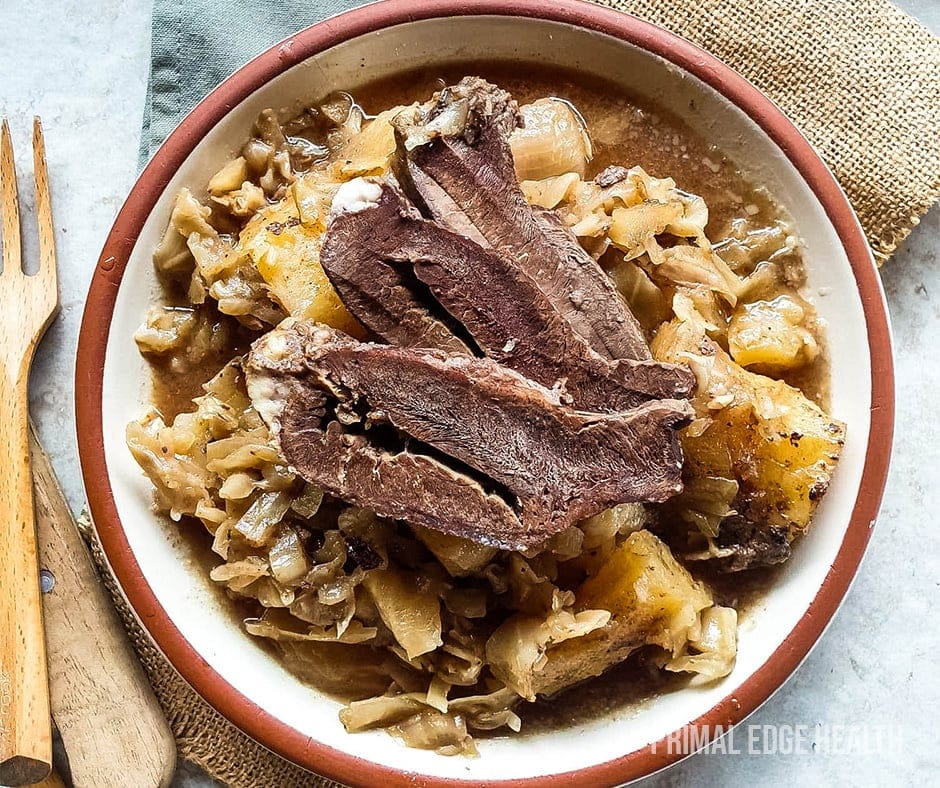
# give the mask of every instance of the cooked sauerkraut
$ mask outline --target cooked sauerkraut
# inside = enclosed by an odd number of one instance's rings
[[[180,191],[165,235],[153,257],[167,296],[146,315],[135,341],[154,365],[156,378],[202,376],[203,390],[182,413],[156,407],[126,428],[129,449],[154,485],[155,505],[183,531],[208,531],[216,561],[210,579],[244,603],[246,633],[270,643],[299,678],[342,699],[341,721],[350,732],[383,728],[409,745],[449,754],[473,754],[475,732],[520,729],[522,704],[576,685],[635,655],[700,681],[716,681],[733,670],[738,615],[691,573],[699,560],[728,557],[732,548],[718,543],[722,524],[748,506],[765,507],[774,527],[802,533],[838,453],[841,427],[782,377],[817,361],[823,341],[811,306],[800,294],[799,243],[784,221],[756,228],[743,217],[713,244],[706,201],[637,166],[609,169],[594,180],[590,131],[574,107],[548,96],[522,108],[527,124],[511,145],[525,196],[532,203],[555,211],[591,254],[601,261],[648,333],[656,359],[690,364],[698,379],[695,421],[682,434],[687,459],[685,492],[661,508],[628,503],[592,517],[523,555],[389,520],[334,499],[294,475],[247,395],[237,357],[244,345],[289,315],[314,319],[363,338],[367,333],[344,307],[318,262],[332,196],[347,179],[386,172],[395,148],[392,107],[371,118],[347,95],[338,95],[286,122],[266,110],[240,155],[223,166],[204,189]]]

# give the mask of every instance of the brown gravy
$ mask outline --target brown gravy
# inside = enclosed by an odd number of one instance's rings
[[[470,61],[409,72],[373,82],[356,91],[355,99],[368,113],[373,114],[392,106],[425,99],[434,91],[469,74],[479,75],[507,90],[522,104],[547,96],[554,96],[569,101],[578,109],[590,131],[594,153],[587,176],[592,176],[612,164],[627,166],[640,165],[654,177],[673,177],[681,189],[703,196],[710,209],[709,237],[719,238],[725,236],[729,220],[744,213],[744,206],[756,206],[757,212],[751,214],[756,225],[773,223],[779,213],[766,193],[750,184],[727,157],[682,120],[639,99],[612,82],[561,67],[520,65],[512,62]]]
[[[355,100],[370,115],[392,106],[422,100],[439,88],[468,74],[478,74],[510,91],[521,104],[547,95],[569,100],[582,114],[590,131],[594,148],[589,177],[611,164],[642,167],[654,177],[674,177],[680,189],[702,196],[710,209],[708,235],[714,242],[729,235],[733,218],[745,216],[754,227],[769,226],[784,218],[766,191],[751,183],[732,161],[685,122],[631,95],[612,83],[556,67],[520,67],[514,63],[468,62],[407,73],[371,83],[355,91]],[[597,718],[598,714],[634,715],[656,695],[688,683],[688,677],[649,670],[638,656],[571,691],[567,691],[548,702],[541,701],[521,708],[524,734],[578,725]],[[241,353],[253,337],[231,318],[216,312],[212,317],[223,321],[236,339],[226,351],[209,357],[202,366],[182,374],[154,366],[152,400],[166,419],[191,408],[191,398],[200,394],[202,386],[231,358]],[[774,578],[774,570],[760,570],[736,575],[703,578],[714,588],[717,603],[734,604],[743,620]],[[825,407],[829,385],[825,352],[815,362],[787,379]],[[202,538],[194,540],[192,554],[209,555]]]
[[[547,66],[521,68],[516,64],[505,62],[467,62],[410,72],[370,83],[355,91],[355,100],[370,115],[393,106],[423,99],[445,84],[475,73],[506,88],[521,104],[550,95],[569,100],[583,116],[590,131],[595,154],[587,175],[592,176],[609,165],[641,166],[654,177],[674,177],[679,188],[703,197],[709,208],[708,236],[715,242],[729,235],[732,219],[746,215],[754,227],[769,226],[783,217],[765,190],[751,183],[732,161],[684,121],[629,94],[614,83],[567,69]],[[178,375],[163,367],[153,369],[153,402],[167,419],[190,408],[191,398],[200,394],[202,383],[210,379],[229,359],[242,351],[252,337],[231,318],[217,313],[212,317],[226,323],[239,340],[229,352],[215,354],[200,368]],[[825,408],[828,398],[825,352],[814,363],[787,376],[786,380]]]

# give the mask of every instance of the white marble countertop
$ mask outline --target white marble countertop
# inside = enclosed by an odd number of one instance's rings
[[[933,209],[882,273],[894,328],[897,369],[897,426],[891,473],[879,521],[859,576],[830,628],[793,678],[748,721],[755,726],[772,726],[785,737],[787,726],[807,726],[816,745],[802,754],[700,754],[647,781],[645,785],[744,784],[932,785],[940,768],[934,716],[940,708],[940,683],[934,664],[940,630],[933,608],[940,583],[940,530],[936,525],[940,501],[940,426],[930,407],[938,404],[940,370],[940,208]],[[30,119],[37,113],[45,123],[61,272],[62,312],[40,349],[32,377],[32,412],[72,506],[77,509],[83,504],[73,421],[73,358],[85,294],[102,242],[137,173],[137,150],[149,60],[150,0],[49,0],[29,4],[0,0],[0,114],[10,118],[22,173],[28,173]],[[902,0],[899,5],[940,34],[939,0]],[[182,765],[174,785],[194,788],[211,784],[197,769]],[[869,735],[869,745],[853,737],[852,725]],[[31,196],[25,200],[26,221],[32,221]],[[770,749],[770,738],[761,734],[762,747]],[[829,752],[820,732],[829,731]]]

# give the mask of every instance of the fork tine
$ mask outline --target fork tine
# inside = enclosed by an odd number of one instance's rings
[[[56,255],[51,203],[43,133],[40,119],[34,116],[33,137],[34,171],[36,194],[36,206],[39,241],[39,262],[38,275],[48,279],[56,279]]]
[[[3,244],[3,271],[9,275],[15,270],[20,270],[21,256],[20,223],[16,176],[11,137],[7,121],[4,117],[0,131],[0,212],[2,216]]]

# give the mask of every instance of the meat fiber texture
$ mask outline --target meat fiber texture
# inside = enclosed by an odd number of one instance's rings
[[[470,226],[476,231],[470,237],[509,256],[533,280],[559,312],[598,354],[611,359],[651,359],[651,354],[640,325],[610,279],[551,212],[529,206],[516,180],[508,135],[521,122],[517,105],[508,93],[476,77],[468,77],[440,92],[434,100],[402,113],[393,120],[401,140],[397,171],[399,178],[431,218],[461,234]],[[456,126],[445,119],[463,117],[464,123]]]
[[[418,347],[435,347],[449,351],[466,345],[456,334],[469,333],[466,343],[544,386],[551,387],[563,380],[566,400],[584,410],[617,411],[632,408],[650,399],[688,396],[695,380],[687,368],[648,360],[612,359],[598,354],[511,256],[496,253],[434,222],[423,219],[398,188],[384,179],[364,180],[360,188],[369,189],[376,201],[358,210],[341,212],[333,219],[320,259],[346,302],[365,323],[389,342]],[[429,291],[438,314],[420,300],[421,284]]]
[[[337,331],[309,321],[287,321],[255,344],[245,366],[253,403],[278,437],[283,455],[301,476],[340,498],[390,517],[507,550],[530,548],[579,521],[619,503],[664,501],[681,489],[682,454],[676,432],[692,415],[687,400],[695,381],[687,366],[654,362],[639,324],[605,272],[552,213],[528,205],[516,181],[508,137],[520,122],[518,108],[506,92],[472,76],[438,93],[429,103],[405,109],[395,120],[397,148],[392,175],[348,181],[336,194],[319,258],[331,282],[354,317],[389,345],[358,342]]]
[[[523,549],[539,544],[553,534],[620,502],[663,501],[681,489],[682,456],[675,428],[689,419],[692,410],[685,400],[653,400],[623,413],[578,412],[562,405],[557,394],[492,361],[438,351],[359,342],[321,324],[290,319],[256,343],[244,363],[251,400],[267,405],[260,412],[279,441],[283,456],[299,474],[339,498],[374,510],[378,514],[505,549]]]

